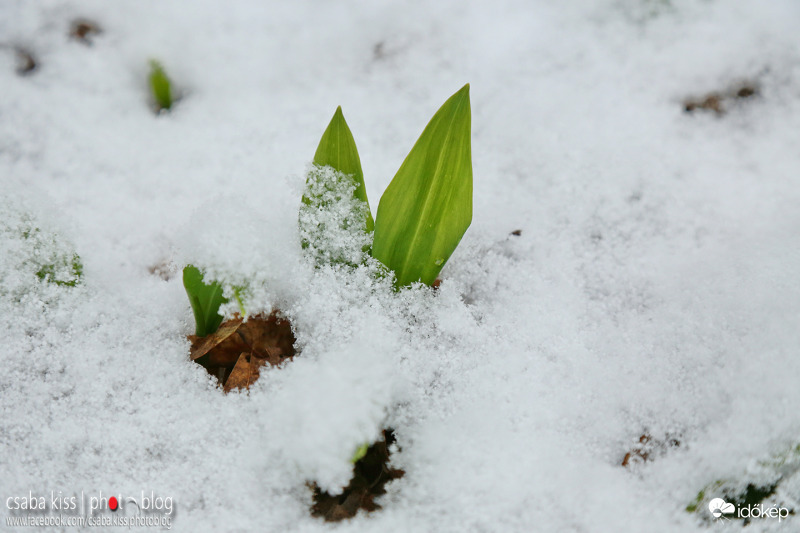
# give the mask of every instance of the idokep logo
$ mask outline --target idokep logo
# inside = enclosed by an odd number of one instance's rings
[[[721,498],[713,498],[708,505],[709,510],[715,519],[731,520],[727,515],[732,515],[731,517],[745,520],[749,520],[763,518],[777,518],[779,522],[789,517],[790,509],[783,507],[778,507],[777,504],[767,507],[761,504],[741,506],[737,509],[733,503],[726,502]]]
[[[720,498],[714,498],[709,502],[708,506],[709,510],[716,520],[722,518],[728,520],[730,520],[723,515],[735,513],[735,506],[731,503],[726,502]]]

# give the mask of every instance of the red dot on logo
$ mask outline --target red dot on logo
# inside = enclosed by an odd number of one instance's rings
[[[113,496],[109,498],[108,502],[108,506],[112,511],[116,511],[118,508],[118,500],[114,497]]]

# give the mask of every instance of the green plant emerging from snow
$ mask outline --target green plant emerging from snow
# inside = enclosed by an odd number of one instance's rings
[[[395,287],[401,287],[416,282],[431,285],[457,246],[471,222],[472,208],[471,117],[468,83],[444,103],[427,125],[380,200],[377,217],[374,223],[369,207],[360,159],[353,136],[340,107],[335,112],[320,141],[307,177],[298,217],[301,244],[317,265],[343,265],[355,267],[373,258],[395,273]],[[184,269],[184,284],[194,312],[197,336],[205,336],[215,332],[221,323],[220,306],[228,301],[223,295],[223,286],[216,280],[205,281],[199,269],[190,265]],[[169,82],[160,66],[154,62],[151,83],[156,100],[160,100],[159,94],[169,96]],[[244,316],[239,288],[234,287],[233,293]]]
[[[79,256],[68,242],[59,234],[44,227],[29,214],[13,205],[11,198],[0,202],[0,208],[6,215],[0,222],[0,256],[6,269],[0,276],[0,293],[18,299],[31,292],[35,286],[75,287],[80,284],[83,277],[83,265]]]
[[[171,109],[173,102],[173,98],[171,82],[160,62],[151,59],[150,66],[149,83],[154,103],[157,111],[167,110]]]
[[[347,176],[347,181],[355,187],[351,194],[357,199],[366,204],[366,211],[364,215],[364,228],[367,233],[374,230],[374,222],[369,207],[360,159],[353,136],[344,118],[341,107],[338,107],[320,141],[313,160],[314,165],[321,167],[328,166]],[[318,200],[317,193],[323,191],[308,190],[303,197],[303,203],[309,205]],[[341,175],[335,178],[341,179]]]
[[[430,121],[381,198],[375,222],[371,255],[395,273],[397,287],[420,281],[431,286],[471,223],[472,213],[471,113],[468,84],[447,100]],[[314,159],[315,166],[310,170],[301,208],[300,225],[304,248],[320,242],[316,250],[332,250],[326,254],[316,254],[318,262],[337,262],[356,263],[358,251],[351,246],[349,253],[342,233],[355,228],[370,232],[371,222],[360,161],[354,140],[339,107],[321,140]],[[367,242],[361,250],[370,250]]]
[[[365,443],[360,446],[356,450],[351,458],[351,463],[355,463],[361,459],[367,454],[369,447],[369,443]]]
[[[30,245],[30,255],[29,260],[32,269],[38,267],[34,274],[39,280],[60,286],[73,287],[79,283],[83,275],[83,266],[78,254],[67,250],[59,242],[59,237],[54,234],[48,234],[42,231],[37,227],[31,226],[22,231],[22,236]]]
[[[42,265],[36,273],[36,276],[41,280],[58,285],[73,287],[77,285],[81,279],[83,274],[83,266],[78,255],[74,253],[70,256],[65,256],[57,257],[53,262]]]
[[[219,313],[220,306],[228,301],[223,295],[223,288],[216,280],[208,284],[204,282],[204,276],[196,267],[189,265],[184,268],[183,275],[183,283],[191,304],[196,324],[196,336],[203,337],[215,332],[219,327],[223,318]]]

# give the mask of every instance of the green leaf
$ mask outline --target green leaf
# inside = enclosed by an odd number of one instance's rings
[[[356,450],[351,459],[351,463],[355,463],[361,459],[366,455],[369,448],[369,443],[365,443],[360,446]]]
[[[457,246],[472,220],[471,114],[469,96],[469,83],[447,100],[430,121],[381,198],[377,212],[372,255],[396,273],[398,287],[418,281],[431,285]]]
[[[155,60],[150,60],[150,69],[149,81],[153,97],[158,111],[165,109],[168,110],[172,107],[173,102],[171,88],[171,83],[164,70],[161,64]]]
[[[246,309],[243,302],[244,298],[243,295],[245,291],[245,288],[240,286],[233,286],[233,295],[239,308],[241,316],[246,318],[247,314]]]
[[[203,337],[215,332],[219,327],[223,318],[219,313],[220,305],[228,301],[223,295],[223,287],[218,283],[213,281],[210,285],[203,282],[203,275],[195,266],[189,265],[184,268],[183,275],[183,282],[192,307],[196,323],[196,336]]]
[[[356,186],[354,196],[369,205],[359,156],[353,136],[345,120],[340,105],[322,136],[312,162],[320,167],[329,166],[342,173],[351,176]],[[372,232],[375,224],[368,208],[366,212],[365,228],[366,232]],[[304,198],[304,203],[309,204],[308,198]]]

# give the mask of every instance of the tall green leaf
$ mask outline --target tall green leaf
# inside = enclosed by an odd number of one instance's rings
[[[471,110],[468,83],[447,100],[429,122],[381,198],[377,212],[372,255],[395,272],[398,287],[417,281],[431,285],[457,246],[472,220]]]
[[[149,81],[153,97],[158,111],[165,109],[169,110],[172,106],[173,102],[171,87],[171,83],[162,66],[157,60],[150,60],[150,69]]]
[[[220,306],[228,301],[223,295],[222,286],[216,282],[209,284],[204,283],[202,273],[195,266],[189,265],[184,268],[183,275],[183,282],[192,307],[196,323],[196,333],[197,337],[203,337],[215,332],[219,327],[223,318],[219,313]]]
[[[329,166],[342,173],[351,176],[356,186],[354,196],[368,205],[368,202],[362,169],[358,152],[353,136],[345,120],[340,106],[339,106],[322,136],[315,154],[313,161],[317,166]],[[370,233],[374,227],[374,221],[368,208],[366,212],[365,230]],[[309,203],[308,199],[304,198],[304,203]]]

